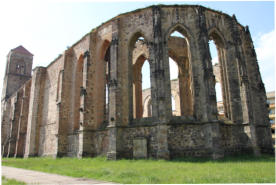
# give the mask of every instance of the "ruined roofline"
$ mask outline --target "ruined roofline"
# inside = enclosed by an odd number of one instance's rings
[[[200,5],[189,5],[185,4],[179,5],[178,4],[172,5],[168,5],[161,4],[157,5],[154,5],[143,8],[141,8],[128,12],[120,14],[108,20],[95,28],[94,28],[90,31],[92,32],[109,23],[123,16],[125,16],[129,14],[140,12],[151,8],[158,8],[156,7],[165,8],[190,8],[188,7],[197,8],[202,8],[204,9],[227,17],[233,19],[233,17],[227,14],[222,12],[222,11],[211,9],[211,8]],[[245,27],[238,22],[238,21],[237,22],[241,27]]]
[[[182,7],[188,7],[199,8],[199,7],[215,13],[217,13],[221,15],[227,16],[227,17],[232,19],[234,18],[229,15],[220,11],[211,9],[212,8],[205,7],[201,5],[184,5],[186,4],[180,5],[168,5],[160,4],[158,5],[154,5],[143,8],[140,8],[135,10],[120,14],[104,22],[98,26],[94,28],[89,32],[86,34],[79,40],[71,46],[69,47],[71,48],[75,46],[80,42],[87,36],[91,33],[94,32],[98,31],[98,29],[105,25],[110,23],[115,20],[116,20],[121,17],[130,14],[143,11],[148,9],[156,7],[166,8],[173,7],[171,8]],[[237,22],[241,27],[245,27],[238,22],[238,21]]]
[[[179,5],[178,4],[172,5],[168,5],[160,4],[158,5],[154,5],[143,8],[141,8],[128,12],[120,14],[110,19],[98,26],[94,28],[89,32],[84,35],[83,37],[73,44],[66,50],[64,50],[65,52],[70,49],[74,47],[82,41],[82,40],[93,32],[97,32],[101,27],[111,23],[111,22],[116,20],[123,16],[126,16],[130,14],[139,12],[153,8],[158,8],[156,7],[165,8],[186,8],[190,7],[195,8],[202,8],[209,11],[220,14],[221,15],[226,16],[229,18],[233,19],[234,18],[229,15],[220,11],[211,9],[212,8],[205,7],[201,5],[189,5],[185,4]],[[59,54],[53,61],[49,63],[46,67],[47,68],[57,61],[63,54]],[[237,21],[238,25],[242,27],[242,28],[246,28],[242,25]]]

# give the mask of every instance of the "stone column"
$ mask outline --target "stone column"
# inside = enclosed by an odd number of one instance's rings
[[[151,80],[152,92],[151,96],[152,100],[152,116],[158,119],[162,122],[166,122],[166,120],[172,115],[171,104],[170,79],[169,74],[169,64],[167,59],[165,59],[166,55],[164,55],[165,49],[164,43],[162,35],[161,15],[161,11],[160,7],[155,7],[155,5],[152,9],[153,13],[153,36],[152,40],[149,45],[149,60],[151,64],[150,68],[151,76]]]
[[[68,147],[68,132],[71,132],[72,128],[72,120],[70,109],[71,111],[70,106],[71,102],[74,97],[71,97],[71,93],[70,91],[72,84],[72,76],[73,56],[74,58],[73,50],[70,48],[64,52],[63,70],[59,72],[58,81],[57,79],[58,92],[56,105],[57,107],[57,116],[56,120],[58,125],[57,140],[57,151],[56,156],[59,157],[65,156],[67,155]]]
[[[92,75],[90,71],[89,72],[89,67],[91,64],[91,51],[86,51],[84,54],[83,75],[82,88],[81,86],[80,92],[81,90],[80,105],[80,117],[79,138],[79,142],[78,157],[94,156],[93,155],[93,151],[92,143],[91,132],[93,128],[93,117],[92,113],[93,114],[92,99],[92,95],[93,83],[89,82],[88,84],[88,79],[92,79],[91,75]],[[91,40],[92,38],[94,36],[91,36]]]
[[[235,29],[236,24],[234,19],[227,17],[225,23],[231,35],[231,39],[226,43],[225,50],[225,74],[227,77],[225,82],[228,87],[229,99],[229,115],[228,115],[231,120],[232,121],[237,124],[241,124],[243,121],[242,109],[240,91],[239,77],[238,70],[238,57],[239,53],[236,49],[240,41],[239,36],[238,38],[239,33],[236,32]]]
[[[200,108],[202,109],[203,119],[210,121],[218,119],[217,118],[217,105],[216,101],[215,84],[215,77],[213,73],[211,58],[208,41],[209,41],[205,15],[205,9],[204,9],[200,7],[198,9],[198,20],[196,25],[199,30],[198,34],[196,35],[197,45],[197,50],[200,62],[202,63],[198,66],[201,66],[201,69],[198,68],[203,75],[201,79],[197,80],[201,80],[201,84],[204,88],[205,89],[201,89],[202,96],[201,105],[205,109]]]
[[[23,92],[23,96],[21,100],[22,101],[20,111],[20,115],[18,132],[17,139],[16,148],[15,157],[23,157],[24,155],[25,144],[26,140],[27,124],[28,115],[29,111],[26,110],[29,110],[29,99],[30,91],[31,81],[28,81],[24,86],[22,90]]]
[[[250,123],[252,120],[252,109],[250,99],[249,81],[246,68],[246,64],[245,59],[246,61],[246,57],[244,54],[242,46],[242,40],[243,34],[242,36],[244,30],[240,28],[236,19],[235,15],[233,15],[233,18],[232,33],[235,43],[235,48],[237,65],[238,75],[239,82],[241,103],[242,111],[242,122],[245,123]]]
[[[41,122],[42,117],[41,113],[43,104],[43,96],[44,84],[45,80],[46,68],[42,67],[36,67],[33,71],[32,81],[30,93],[29,109],[28,120],[27,132],[26,137],[26,141],[24,157],[35,156],[39,155],[38,154],[39,144],[39,138],[40,132],[39,130]]]
[[[169,154],[167,136],[167,128],[166,124],[170,118],[172,114],[171,103],[171,99],[169,70],[169,63],[167,59],[166,59],[164,42],[162,34],[161,15],[161,8],[156,6],[152,7],[153,15],[153,36],[151,44],[149,46],[149,54],[150,52],[149,58],[151,65],[151,81],[152,95],[151,93],[152,101],[152,116],[158,120],[158,124],[156,136],[157,138],[157,158],[165,158],[165,159],[169,158]]]
[[[261,151],[262,152],[267,153],[272,153],[273,149],[271,131],[268,114],[268,110],[266,100],[266,93],[264,85],[262,81],[257,61],[257,57],[254,48],[250,33],[247,26],[243,32],[242,30],[242,47],[245,61],[241,60],[239,64],[241,65],[241,70],[242,74],[240,78],[242,87],[242,92],[243,113],[243,117],[244,121],[248,121],[250,125],[250,133],[249,138],[251,139],[252,145],[255,155],[259,155]]]
[[[134,117],[135,119],[139,118],[138,119],[143,117],[143,113],[142,96],[142,77],[141,70],[137,70],[133,72],[135,73],[134,75],[133,82],[135,90],[134,95],[135,100]]]
[[[11,103],[10,99],[6,100],[2,100],[1,119],[2,123],[1,128],[1,152],[2,157],[6,157],[8,152],[8,148],[9,136],[11,124],[10,123],[10,119]]]
[[[189,62],[186,58],[183,62],[179,62],[183,65],[179,66],[181,69],[178,77],[179,79],[179,88],[180,104],[181,108],[180,108],[182,117],[183,116],[193,116],[193,99],[191,91],[191,79],[189,66]]]
[[[20,127],[20,121],[21,109],[23,93],[22,89],[19,89],[16,93],[15,97],[11,97],[14,98],[15,98],[14,107],[13,117],[12,122],[11,139],[9,145],[9,157],[16,157],[16,148],[18,141],[18,135]]]
[[[108,159],[115,160],[120,156],[120,149],[118,131],[118,127],[120,124],[120,116],[119,118],[120,113],[118,111],[120,110],[118,106],[118,97],[120,93],[120,89],[119,89],[118,85],[120,82],[118,80],[118,72],[119,44],[118,42],[119,38],[119,21],[118,23],[117,21],[113,23],[112,41],[110,47],[110,80],[108,85],[109,87],[109,121],[108,119],[109,124],[108,128],[109,142],[109,146],[107,156]]]
[[[209,123],[203,126],[204,130],[205,138],[206,136],[205,143],[205,148],[209,153],[212,158],[215,159],[223,158],[224,156],[224,151],[222,147],[221,142],[220,125],[219,123]]]
[[[19,115],[18,124],[18,128],[16,136],[16,143],[14,157],[19,157],[21,152],[19,151],[20,149],[19,150],[21,139],[20,141],[21,126],[22,123],[20,122],[22,122],[21,117],[22,117],[21,112],[23,104],[23,99],[18,100],[21,101],[19,111],[20,112]]]
[[[226,67],[225,52],[226,49],[224,48],[218,48],[218,55],[220,63],[220,71],[221,81],[222,93],[224,109],[224,116],[227,118],[231,119],[230,104],[230,99],[229,87],[227,77]]]

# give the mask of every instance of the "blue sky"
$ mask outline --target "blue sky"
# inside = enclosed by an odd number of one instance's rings
[[[2,90],[2,86],[6,60],[6,56],[10,50],[22,44],[27,49],[34,54],[34,62],[33,67],[38,66],[46,66],[52,61],[69,46],[73,44],[92,29],[104,22],[119,14],[134,10],[138,8],[143,8],[155,4],[197,4],[221,11],[230,15],[235,14],[238,21],[243,25],[249,25],[252,37],[253,38],[262,75],[267,91],[271,91],[275,89],[275,69],[274,60],[275,43],[274,20],[274,1],[266,2],[261,1],[249,2],[242,2],[238,1],[232,2],[194,2],[196,1],[156,2],[151,1],[143,2],[106,2],[72,1],[66,2],[61,0],[53,1],[16,1],[11,0],[0,2],[0,60],[2,64],[0,70],[0,90]]]

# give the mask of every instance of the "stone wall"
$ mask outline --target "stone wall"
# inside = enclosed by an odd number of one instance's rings
[[[226,124],[220,126],[221,137],[222,137],[221,143],[223,150],[224,148],[225,155],[235,154],[240,153],[251,153],[252,151],[252,145],[250,137],[250,133],[247,133],[246,130],[248,130],[249,125],[234,125]]]
[[[203,156],[209,156],[211,155],[211,151],[207,149],[206,148],[206,137],[207,137],[204,129],[204,125],[200,124],[191,124],[187,123],[189,124],[177,125],[171,125],[168,131],[168,144],[171,158],[179,157],[194,156],[198,156],[196,157]]]
[[[252,152],[252,144],[247,132],[248,125],[232,125],[221,123],[182,123],[183,124],[173,123],[168,124],[167,134],[168,144],[168,149],[170,154],[170,158],[187,157],[212,157],[217,152],[213,147],[217,144],[220,149],[220,153],[224,156],[236,154],[248,154]],[[146,142],[146,150],[145,150],[147,158],[157,158],[158,144],[158,140],[157,135],[158,125],[151,123],[145,120],[144,124],[134,125],[130,127],[123,127],[118,129],[118,132],[122,146],[119,157],[128,158],[135,158],[134,153],[134,145],[135,141],[144,139]],[[214,130],[210,129],[214,124],[218,124],[219,132],[220,132],[219,136],[214,136],[218,134]],[[210,137],[216,137],[216,139],[210,142]]]

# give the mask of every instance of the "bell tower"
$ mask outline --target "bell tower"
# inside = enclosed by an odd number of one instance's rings
[[[12,94],[18,90],[25,82],[31,78],[32,67],[33,59],[33,54],[31,53],[26,49],[22,46],[20,45],[9,52],[7,56],[7,60],[5,74],[3,87],[2,92],[2,101],[9,98]]]

